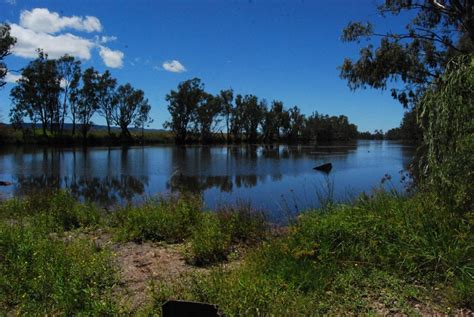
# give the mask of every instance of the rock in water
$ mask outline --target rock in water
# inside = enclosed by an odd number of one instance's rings
[[[11,182],[1,181],[0,182],[0,186],[10,186],[13,184]]]
[[[332,167],[332,163],[327,163],[320,165],[316,167],[314,167],[314,169],[325,173],[329,173],[331,171]]]

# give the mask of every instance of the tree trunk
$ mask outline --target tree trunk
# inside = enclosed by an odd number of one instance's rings
[[[65,119],[66,114],[67,110],[67,100],[66,98],[67,94],[67,90],[66,88],[65,95],[63,102],[63,110],[61,118],[60,127],[60,131],[59,131],[61,136],[63,135]]]
[[[226,140],[227,138],[227,143],[231,142],[230,141],[230,137],[229,124],[229,115],[227,115],[226,118],[226,126],[227,130],[226,131],[227,135]]]

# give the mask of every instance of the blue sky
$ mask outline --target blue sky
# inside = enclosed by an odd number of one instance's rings
[[[15,26],[15,31],[21,39],[21,44],[7,60],[8,67],[14,70],[23,67],[29,61],[35,44],[51,48],[50,56],[67,51],[81,58],[84,67],[93,66],[101,71],[109,69],[121,84],[128,82],[144,91],[152,106],[153,128],[160,128],[169,117],[166,107],[165,95],[181,81],[195,77],[201,78],[209,92],[216,93],[221,89],[233,88],[235,93],[250,94],[269,100],[277,99],[283,101],[286,107],[298,105],[306,115],[315,111],[332,115],[345,114],[361,131],[379,129],[385,130],[398,126],[404,111],[401,105],[391,98],[389,91],[367,90],[350,91],[345,81],[339,78],[338,67],[345,57],[356,58],[363,43],[342,43],[340,39],[341,31],[349,21],[369,20],[386,29],[399,28],[397,21],[379,20],[375,14],[376,0],[334,0],[330,1],[266,0],[239,1],[227,0],[143,0],[113,1],[109,0],[53,1],[0,0],[0,21],[6,21]],[[6,120],[10,104],[8,95],[13,84],[8,84],[0,93],[0,116]],[[94,123],[103,123],[101,119],[94,117]]]

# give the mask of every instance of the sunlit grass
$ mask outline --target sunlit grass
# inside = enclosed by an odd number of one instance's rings
[[[334,205],[329,212],[307,211],[289,228],[287,234],[267,240],[248,255],[241,266],[231,271],[217,268],[209,275],[196,277],[192,284],[166,288],[166,296],[216,303],[226,315],[299,315],[355,313],[380,313],[380,305],[413,315],[413,302],[426,302],[440,310],[449,312],[450,307],[472,307],[474,298],[473,267],[473,242],[472,223],[437,205],[429,194],[419,194],[412,198],[396,197],[387,193],[377,193],[374,197],[360,200],[353,205]],[[155,295],[158,302],[164,297],[158,289]]]
[[[428,303],[441,311],[449,312],[450,307],[473,307],[474,285],[472,216],[467,212],[465,218],[438,204],[430,193],[420,193],[407,197],[384,192],[362,197],[352,204],[332,204],[323,211],[311,210],[303,213],[288,227],[273,235],[263,214],[244,206],[229,207],[217,212],[204,211],[199,196],[179,195],[152,199],[141,206],[125,207],[108,215],[91,205],[80,203],[65,191],[8,200],[0,203],[0,307],[3,311],[30,314],[111,314],[117,312],[116,300],[109,297],[117,282],[116,270],[109,251],[100,248],[88,240],[70,239],[67,231],[101,227],[112,233],[119,241],[154,241],[185,244],[186,260],[193,265],[214,265],[208,274],[197,274],[191,279],[178,280],[153,289],[154,303],[152,309],[155,313],[163,301],[170,298],[197,300],[217,304],[226,315],[298,315],[356,313],[380,313],[380,307],[412,314],[414,302]],[[227,262],[236,247],[248,248],[240,264],[232,269],[224,269],[217,264]]]

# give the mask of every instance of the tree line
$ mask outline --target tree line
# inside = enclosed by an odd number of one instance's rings
[[[103,74],[92,67],[82,70],[81,61],[67,55],[57,59],[50,59],[44,51],[38,49],[38,56],[21,71],[21,77],[10,93],[11,102],[10,121],[15,129],[25,129],[25,121],[35,130],[39,126],[44,136],[63,136],[67,120],[72,124],[72,136],[79,132],[85,140],[93,124],[92,120],[94,116],[101,116],[106,123],[109,136],[112,136],[111,126],[119,126],[121,138],[131,138],[129,126],[143,129],[153,121],[150,116],[151,107],[142,90],[133,88],[129,83],[118,86],[117,81],[107,69]],[[222,140],[235,143],[246,142],[286,142],[290,143],[309,142],[347,141],[359,137],[357,126],[349,122],[347,116],[330,116],[315,112],[307,116],[303,114],[297,105],[286,109],[282,101],[275,100],[270,102],[251,94],[235,94],[232,89],[222,90],[216,95],[206,92],[200,79],[194,78],[181,83],[166,96],[167,108],[172,118],[164,123],[164,128],[171,130],[177,143],[194,142],[208,143]],[[16,40],[9,35],[9,26],[4,24],[1,29],[3,34],[0,61],[0,83],[3,87],[7,70],[3,59],[10,54]]]
[[[15,128],[23,128],[25,117],[32,123],[33,129],[39,124],[44,135],[63,136],[65,123],[68,118],[72,124],[72,135],[79,131],[85,139],[93,124],[92,117],[97,114],[105,119],[109,135],[113,125],[120,127],[122,137],[127,138],[131,137],[129,129],[131,125],[143,128],[152,121],[149,115],[151,107],[142,90],[133,88],[129,83],[117,86],[117,81],[108,70],[101,74],[92,67],[82,70],[80,61],[71,56],[66,55],[58,59],[49,59],[47,54],[41,50],[38,50],[38,57],[32,61],[22,70],[20,79],[10,93],[12,104],[10,112],[10,121]]]
[[[122,138],[131,138],[130,126],[143,128],[152,122],[150,115],[151,107],[142,90],[136,89],[129,84],[117,86],[117,81],[108,70],[101,74],[92,67],[82,70],[80,61],[71,56],[66,55],[58,59],[49,59],[47,54],[38,49],[38,57],[32,61],[22,70],[20,79],[10,93],[12,104],[10,112],[10,120],[14,128],[20,129],[24,128],[26,118],[34,128],[40,125],[43,135],[62,136],[65,131],[65,124],[68,119],[72,124],[72,135],[80,132],[85,140],[93,124],[92,119],[95,114],[104,119],[110,136],[112,126],[120,127]],[[285,109],[283,102],[275,100],[270,103],[251,94],[235,95],[232,89],[222,90],[216,95],[206,92],[200,79],[195,78],[180,83],[176,90],[171,90],[166,99],[171,119],[163,124],[165,128],[171,130],[177,143],[196,142],[209,143],[223,140],[227,142],[263,142],[267,143],[280,142],[296,143],[301,142],[314,142],[345,141],[358,138],[357,126],[350,123],[345,115],[335,116],[323,115],[316,112],[308,116],[303,115],[299,107],[295,106]]]
[[[229,142],[263,142],[267,143],[278,142],[324,142],[336,140],[341,141],[355,139],[358,133],[356,125],[350,123],[346,116],[333,116],[323,115],[316,112],[308,116],[303,115],[299,107],[295,106],[285,109],[283,102],[275,100],[269,103],[266,99],[260,99],[256,96],[251,94],[243,95],[239,94],[235,95],[233,89],[221,90],[216,96],[205,91],[204,85],[198,77],[180,83],[176,90],[172,90],[166,97],[171,118],[163,126],[174,132],[176,143],[183,143],[191,141],[199,141],[205,143],[211,142],[219,138]]]
[[[417,119],[418,113],[417,115],[417,110],[418,109],[414,108],[405,112],[399,127],[394,128],[389,130],[385,133],[385,138],[391,140],[404,140],[411,141],[417,143],[421,142],[422,138],[422,129],[420,123]]]
[[[417,120],[418,115],[417,108],[412,108],[405,112],[399,126],[388,130],[384,133],[381,129],[377,129],[372,133],[367,131],[358,133],[358,139],[373,140],[400,140],[407,141],[411,142],[415,144],[419,144],[422,139],[422,129],[419,120]]]

